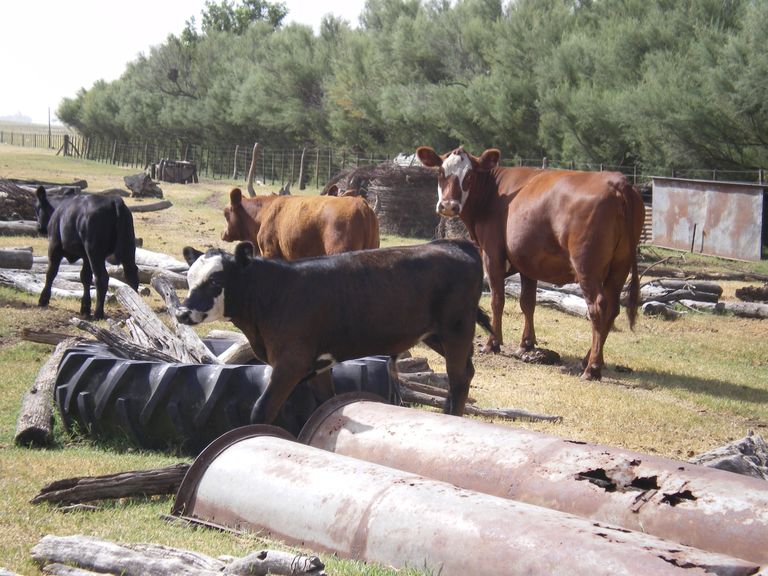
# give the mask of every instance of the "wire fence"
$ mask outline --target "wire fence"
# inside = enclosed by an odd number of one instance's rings
[[[252,156],[252,145],[233,144],[205,145],[187,143],[179,140],[153,141],[123,141],[100,138],[87,138],[75,133],[27,133],[0,129],[0,143],[26,147],[56,149],[58,154],[144,170],[162,160],[184,161],[195,163],[198,175],[212,179],[241,179],[246,177]],[[352,168],[375,165],[392,160],[408,164],[412,152],[362,152],[329,147],[281,149],[259,146],[254,178],[266,185],[293,185],[322,187],[339,173]],[[641,165],[610,165],[544,158],[515,158],[502,160],[503,165],[533,166],[588,171],[615,171],[624,173],[634,184],[643,185],[655,177],[665,177],[766,184],[765,170],[761,168],[748,170],[690,169]]]

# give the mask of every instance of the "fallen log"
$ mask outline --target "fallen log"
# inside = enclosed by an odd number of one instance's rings
[[[169,255],[137,247],[135,255],[137,265],[142,265],[174,272],[183,273],[188,270],[188,265],[184,262],[177,259]]]
[[[563,416],[558,416],[538,414],[522,410],[507,408],[480,408],[472,405],[468,405],[464,408],[466,414],[513,420],[546,421],[555,422],[562,422]],[[444,402],[442,398],[419,392],[410,389],[406,387],[401,387],[401,396],[403,401],[413,403],[439,408],[443,408]]]
[[[427,359],[422,357],[408,357],[406,358],[399,358],[397,361],[397,369],[399,373],[406,373],[410,374],[422,372],[431,372]]]
[[[318,557],[270,550],[264,550],[250,554],[243,558],[234,560],[228,564],[222,560],[192,551],[153,544],[116,543],[84,535],[61,536],[45,535],[32,549],[32,559],[41,566],[55,563],[76,566],[82,569],[109,574],[121,574],[127,576],[150,574],[157,576],[213,576],[217,575],[246,576],[264,576],[268,574],[298,576],[304,575],[325,576],[324,565]]]
[[[80,339],[72,337],[68,337],[57,345],[53,352],[40,369],[34,383],[23,399],[21,410],[18,417],[14,440],[17,445],[40,447],[49,446],[53,439],[53,393],[59,364],[66,350],[76,344]]]
[[[39,234],[37,221],[32,220],[22,220],[18,221],[0,221],[0,235],[7,236],[38,236]]]
[[[755,303],[751,302],[743,302],[723,301],[716,303],[712,303],[689,300],[681,300],[680,304],[695,310],[713,313],[730,313],[738,317],[757,319],[768,319],[768,304]]]
[[[234,343],[222,353],[218,355],[219,362],[223,364],[245,364],[257,359],[248,341],[244,342],[236,342]]]
[[[95,572],[58,563],[53,563],[45,566],[42,570],[43,574],[48,574],[54,576],[105,576],[104,573],[99,572]]]
[[[24,292],[37,295],[41,294],[45,281],[45,275],[23,270],[0,270],[0,285],[6,286]],[[83,294],[83,288],[81,282],[68,280],[66,274],[56,277],[53,284],[51,293],[54,298],[81,298]],[[91,289],[92,298],[95,298],[95,289]]]
[[[163,210],[172,207],[173,205],[170,201],[166,200],[160,201],[148,204],[132,204],[128,207],[132,213],[141,213],[157,211]]]
[[[671,279],[663,279],[653,281],[640,287],[640,302],[676,302],[684,299],[705,302],[717,303],[722,294],[722,287],[716,284],[708,282],[669,280]]]
[[[29,270],[32,268],[33,262],[32,248],[13,248],[11,249],[0,249],[0,268],[5,268]]]
[[[445,388],[434,386],[410,379],[401,375],[399,378],[399,383],[401,387],[405,387],[413,391],[422,393],[437,397],[438,398],[444,399],[448,397],[448,390]],[[467,397],[467,404],[476,404],[476,399],[472,397]]]
[[[639,271],[641,276],[663,277],[694,280],[737,281],[745,281],[768,282],[768,275],[756,273],[742,272],[718,272],[696,271],[685,270],[677,268],[665,267],[654,267],[652,265],[645,268],[640,267]]]
[[[649,316],[659,316],[666,320],[675,320],[680,317],[680,313],[667,304],[653,301],[649,301],[642,304],[641,309],[644,315]]]
[[[131,471],[99,476],[69,478],[55,481],[43,487],[39,493],[31,500],[32,505],[44,502],[59,504],[73,504],[100,500],[161,495],[172,495],[176,493],[190,465],[185,463],[179,463],[168,467],[150,470]]]
[[[143,284],[150,284],[152,276],[157,273],[161,273],[165,275],[175,289],[188,289],[188,283],[185,275],[173,271],[151,266],[143,265],[138,265],[138,272],[139,282]],[[108,265],[107,270],[109,277],[125,282],[125,276],[122,266]]]
[[[572,315],[584,318],[588,318],[588,312],[585,300],[581,297],[574,294],[542,288],[537,288],[537,293],[536,300],[538,304],[549,306]],[[521,287],[519,277],[515,276],[507,279],[505,283],[505,294],[518,299],[520,298]]]
[[[68,338],[72,338],[73,334],[61,333],[44,330],[36,330],[28,328],[23,328],[20,335],[23,340],[44,344],[47,344],[55,346]]]

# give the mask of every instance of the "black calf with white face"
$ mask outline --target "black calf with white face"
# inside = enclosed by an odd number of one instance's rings
[[[239,243],[233,256],[218,249],[204,254],[185,248],[185,257],[191,264],[188,274],[190,292],[177,313],[178,322],[194,325],[204,321],[227,319],[244,333],[256,357],[273,367],[269,385],[253,407],[251,423],[271,423],[290,394],[302,379],[329,368],[333,363],[378,354],[394,357],[422,341],[445,357],[450,391],[445,407],[446,413],[462,415],[474,369],[471,362],[475,322],[489,328],[487,317],[478,310],[478,303],[482,289],[482,263],[478,250],[469,242],[438,241],[425,245],[360,251],[292,261],[254,257],[251,243]]]

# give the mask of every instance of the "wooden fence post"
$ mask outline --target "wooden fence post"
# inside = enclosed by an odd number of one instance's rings
[[[306,147],[303,147],[300,159],[299,176],[299,189],[303,191],[306,187],[304,181],[304,166]]]
[[[237,171],[238,173],[237,166],[239,149],[239,145],[236,145],[234,151],[234,158],[233,169],[232,178],[233,180],[237,178]]]

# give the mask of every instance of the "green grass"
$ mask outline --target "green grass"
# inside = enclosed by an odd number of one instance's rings
[[[764,435],[768,426],[768,325],[765,321],[691,313],[674,322],[641,316],[632,332],[623,313],[607,340],[605,354],[607,365],[601,382],[583,382],[574,374],[591,338],[588,321],[539,306],[535,315],[539,344],[561,353],[565,366],[526,365],[509,357],[520,337],[523,319],[516,301],[509,299],[505,308],[503,355],[475,355],[476,374],[471,393],[482,407],[510,407],[563,416],[563,423],[499,422],[559,436],[683,459],[741,437],[750,429]],[[262,547],[281,547],[279,542],[265,541],[254,535],[237,535],[168,524],[159,516],[170,511],[172,498],[135,499],[99,503],[96,511],[64,512],[48,505],[32,505],[28,502],[46,483],[68,477],[155,468],[183,460],[174,455],[103,444],[65,434],[57,418],[54,449],[34,450],[14,446],[13,439],[20,403],[52,348],[24,341],[18,336],[25,326],[75,332],[67,323],[78,311],[78,302],[53,298],[49,309],[38,309],[35,296],[0,287],[0,478],[0,565],[22,574],[38,574],[28,550],[45,534],[66,535],[80,533],[113,540],[160,543],[214,555],[229,554],[240,556]],[[183,245],[232,247],[219,239],[223,224],[222,210],[234,181],[206,181],[190,185],[161,184],[166,196],[174,205],[170,210],[135,215],[136,229],[148,249],[168,253],[180,259]],[[30,178],[63,182],[85,177],[93,190],[124,186],[121,178],[132,170],[57,156],[50,152],[0,146],[0,178]],[[652,250],[655,259],[670,259],[665,265],[766,273],[766,261],[754,264]],[[395,574],[386,568],[342,560],[321,553],[330,574]],[[38,254],[45,252],[45,239],[35,237],[0,237],[0,247],[28,245]],[[441,358],[420,345],[413,354],[427,357],[434,370],[443,370]],[[424,240],[383,235],[383,246],[419,243]],[[727,296],[746,282],[722,282]],[[204,334],[209,328],[234,329],[227,322],[199,329]],[[150,301],[155,311],[163,308],[155,294]],[[114,314],[118,305],[109,303],[106,312]],[[631,372],[618,371],[616,366],[629,367]],[[489,310],[488,296],[481,303]]]

